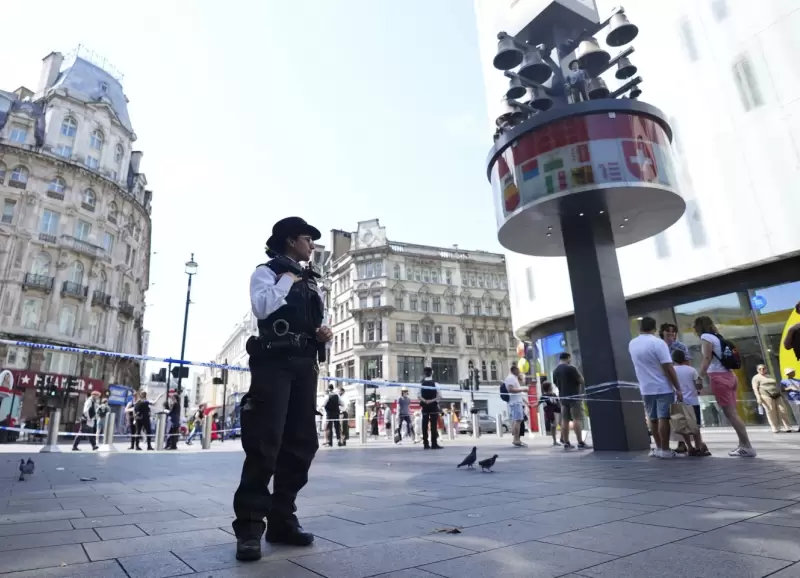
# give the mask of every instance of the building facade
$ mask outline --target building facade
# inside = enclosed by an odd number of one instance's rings
[[[140,354],[146,346],[142,323],[145,293],[149,283],[152,194],[140,166],[142,153],[133,149],[137,138],[127,111],[127,101],[118,76],[93,63],[88,55],[77,52],[67,59],[55,51],[43,59],[40,81],[35,92],[23,87],[11,92],[0,91],[0,280],[0,332],[2,338],[117,352]],[[13,373],[22,403],[21,420],[33,420],[47,410],[39,403],[32,384],[49,379],[63,390],[67,376],[78,377],[78,393],[70,397],[62,418],[68,425],[76,422],[75,410],[89,392],[115,383],[139,388],[141,371],[138,362],[111,357],[0,346],[0,364]]]
[[[736,343],[745,362],[739,376],[739,411],[751,424],[761,422],[749,383],[759,363],[766,363],[772,375],[781,377],[788,365],[799,363],[781,352],[780,339],[788,323],[797,321],[791,310],[800,299],[800,233],[797,226],[800,201],[800,66],[794,57],[800,42],[800,2],[777,0],[760,1],[757,8],[734,0],[677,0],[669,2],[625,1],[626,15],[640,28],[631,59],[645,79],[641,99],[660,108],[670,117],[680,190],[686,202],[686,213],[674,226],[652,238],[617,251],[633,334],[638,319],[645,315],[679,326],[680,338],[694,354],[694,364],[699,365],[699,339],[691,332],[694,318],[709,314],[723,334]],[[545,371],[550,372],[560,352],[568,349],[581,362],[565,258],[535,258],[509,253],[508,262],[514,329],[519,338],[538,342]],[[513,22],[513,12],[506,4],[476,0],[476,13],[492,131],[508,81],[492,67],[497,32]],[[703,418],[706,425],[724,425],[724,420],[711,395],[702,395]],[[601,17],[614,7],[609,0],[597,1]],[[611,71],[604,77],[612,90],[620,84]],[[487,150],[492,144],[487,129]]]

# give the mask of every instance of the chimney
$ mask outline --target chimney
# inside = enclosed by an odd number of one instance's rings
[[[57,78],[64,60],[64,56],[59,52],[52,52],[43,59],[43,61],[37,93],[40,95],[53,86]]]
[[[140,165],[143,154],[143,152],[139,151],[132,151],[130,158],[130,165],[132,169],[134,174],[140,174]]]

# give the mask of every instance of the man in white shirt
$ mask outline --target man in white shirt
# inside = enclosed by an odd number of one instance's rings
[[[512,423],[512,427],[513,445],[517,447],[525,447],[526,445],[521,441],[520,436],[521,427],[524,417],[524,389],[520,382],[521,374],[519,368],[515,365],[511,365],[510,374],[504,379],[504,384],[509,395],[509,399],[508,403],[510,419]]]
[[[72,451],[79,451],[79,445],[80,441],[83,437],[87,437],[92,445],[92,450],[97,450],[98,446],[96,442],[96,432],[95,427],[99,405],[100,391],[92,391],[90,397],[86,399],[80,419],[80,433],[90,435],[79,435],[75,436],[74,442],[72,447]]]
[[[670,449],[670,407],[676,398],[679,402],[684,399],[667,344],[656,336],[657,321],[650,317],[643,317],[640,322],[640,334],[629,343],[629,351],[634,367],[645,408],[650,421],[652,434],[657,448],[651,451],[651,456],[671,460],[679,455]]]

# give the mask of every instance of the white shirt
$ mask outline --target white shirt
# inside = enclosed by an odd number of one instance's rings
[[[509,393],[509,399],[508,403],[513,404],[517,403],[522,404],[523,402],[523,392],[515,393],[511,392],[511,388],[521,388],[518,377],[511,373],[505,378],[504,383]]]
[[[669,348],[664,341],[652,334],[642,334],[631,340],[629,344],[629,353],[632,359],[641,394],[646,395],[655,395],[675,392],[667,376],[664,372],[663,364],[672,362]]]
[[[286,304],[285,299],[293,284],[292,278],[286,274],[279,280],[274,272],[267,266],[258,266],[251,276],[250,287],[251,310],[257,319],[265,319],[272,313]]]
[[[83,416],[86,420],[87,426],[90,427],[94,427],[96,422],[97,410],[100,404],[94,402],[94,399],[91,395],[90,397],[86,399],[83,409]],[[90,417],[89,410],[93,403],[95,403],[95,412],[95,417]]]
[[[696,386],[696,382],[699,378],[699,374],[692,366],[675,364],[674,368],[676,372],[681,390],[683,395],[684,403],[695,406],[700,405],[698,397],[698,392]]]
[[[701,341],[705,341],[711,343],[713,354],[706,373],[713,373],[728,372],[729,370],[724,367],[719,360],[722,354],[721,344],[719,339],[714,334],[705,333],[700,336]]]
[[[386,422],[390,422],[392,418],[392,413],[391,408],[388,406],[384,408],[384,421]]]

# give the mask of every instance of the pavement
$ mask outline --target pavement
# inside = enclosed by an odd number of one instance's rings
[[[714,457],[665,461],[639,455],[554,450],[547,439],[530,440],[527,448],[512,448],[508,437],[444,441],[444,451],[423,451],[420,445],[397,447],[382,442],[319,450],[308,483],[297,501],[303,526],[318,536],[313,546],[305,548],[264,546],[264,559],[255,563],[236,562],[231,505],[243,461],[239,443],[214,444],[209,452],[182,446],[178,452],[142,452],[37,454],[35,446],[0,445],[0,577],[158,578],[175,576],[232,577],[333,578],[501,577],[625,578],[629,577],[800,578],[800,479],[800,434],[775,435],[760,430],[751,434],[760,456],[754,459],[730,458],[725,454],[735,445],[731,431],[706,429],[704,433]],[[494,473],[454,468],[475,442],[480,458],[499,454]],[[31,456],[37,471],[24,482],[17,481],[19,459]]]

